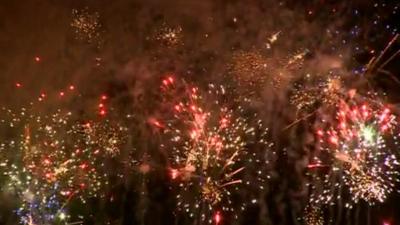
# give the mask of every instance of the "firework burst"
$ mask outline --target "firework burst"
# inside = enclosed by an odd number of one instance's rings
[[[294,86],[293,94],[291,95],[289,100],[291,104],[295,106],[298,111],[308,111],[316,109],[319,106],[323,104],[324,106],[334,105],[338,103],[342,95],[343,81],[340,76],[334,74],[330,74],[323,78],[318,78],[314,81],[307,80],[303,83],[296,83]],[[310,78],[307,75],[306,78]]]
[[[102,40],[101,37],[101,29],[102,27],[99,21],[100,16],[98,12],[90,13],[88,9],[89,8],[86,8],[81,10],[75,9],[72,10],[72,20],[70,24],[71,28],[73,29],[75,34],[75,38],[79,40],[88,42],[89,43],[93,43],[99,46],[100,45]]]
[[[229,63],[230,72],[240,87],[244,88],[247,93],[254,95],[257,90],[268,84],[277,89],[281,88],[285,84],[289,82],[293,77],[293,71],[300,69],[306,53],[305,51],[286,58],[273,57],[269,57],[258,51],[238,51],[233,54],[230,65]]]
[[[21,201],[20,207],[16,210],[16,214],[20,217],[20,223],[30,225],[47,224],[68,224],[68,221],[70,218],[65,207],[69,200],[70,199],[65,199],[64,203],[60,202],[57,185],[54,186],[53,189],[39,189],[35,190],[38,186],[37,181],[33,181],[29,184],[29,188],[25,190],[21,190],[16,193],[22,194],[22,196],[18,196]],[[80,222],[77,222],[73,224],[80,224]]]
[[[263,171],[270,162],[268,155],[272,153],[271,149],[272,145],[266,141],[267,130],[263,128],[260,120],[253,127],[248,120],[241,116],[245,111],[239,107],[234,110],[228,108],[226,103],[229,99],[224,88],[211,85],[208,94],[202,95],[197,87],[190,87],[186,85],[177,84],[172,77],[163,81],[162,89],[165,93],[166,100],[165,104],[169,106],[172,117],[163,119],[162,122],[152,122],[157,127],[162,127],[164,134],[167,139],[162,146],[166,151],[170,160],[170,175],[177,193],[177,201],[178,209],[189,213],[190,217],[201,214],[201,219],[211,223],[217,217],[221,220],[222,212],[236,213],[237,208],[233,204],[235,197],[240,197],[242,190],[251,188],[264,189],[268,178],[268,171]],[[239,208],[243,210],[247,203],[243,203]],[[258,201],[253,198],[253,202]]]
[[[396,117],[389,108],[377,103],[370,101],[365,101],[360,104],[355,101],[348,103],[341,101],[337,108],[336,117],[332,122],[322,118],[321,124],[316,133],[316,135],[320,141],[321,149],[317,153],[310,168],[313,170],[329,170],[321,177],[315,179],[322,183],[323,188],[319,191],[314,187],[315,194],[312,195],[311,201],[320,202],[329,202],[333,204],[335,200],[340,200],[342,197],[342,187],[346,187],[352,199],[346,203],[346,207],[351,207],[351,203],[357,203],[360,199],[372,204],[379,202],[383,202],[395,189],[395,184],[399,182],[398,175],[399,177],[398,169],[399,163],[397,158],[393,151],[393,146],[398,146],[398,136],[396,133]]]
[[[157,31],[155,35],[154,34],[154,39],[161,44],[167,47],[176,47],[183,44],[183,30],[181,26],[170,26],[164,23]]]
[[[304,223],[306,225],[324,225],[324,221],[323,214],[322,210],[319,207],[308,205],[305,210]]]
[[[63,113],[60,109],[54,114],[39,116],[23,108],[18,114],[11,110],[3,109],[2,127],[10,136],[0,144],[0,153],[6,160],[3,164],[3,173],[8,178],[7,187],[15,193],[22,201],[21,207],[17,212],[25,215],[21,221],[26,224],[47,224],[50,219],[54,221],[60,219],[64,220],[67,215],[61,210],[65,206],[59,202],[68,202],[71,197],[78,197],[84,204],[87,197],[103,197],[106,189],[109,185],[109,177],[106,171],[107,160],[117,156],[124,139],[125,128],[102,119],[97,121],[77,121],[73,119],[72,113]],[[45,218],[40,212],[46,214]],[[60,206],[57,210],[56,204]]]

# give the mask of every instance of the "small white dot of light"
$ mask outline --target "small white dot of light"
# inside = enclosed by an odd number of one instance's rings
[[[64,220],[66,217],[65,213],[61,212],[63,213],[60,213],[59,218],[62,220]]]

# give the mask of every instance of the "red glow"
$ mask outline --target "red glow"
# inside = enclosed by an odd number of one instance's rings
[[[46,165],[49,165],[51,163],[49,159],[46,159],[42,162]]]
[[[105,116],[106,114],[106,110],[103,109],[99,111],[99,113],[101,116]]]
[[[148,121],[149,123],[159,128],[163,128],[164,127],[160,122],[153,118],[150,118]]]
[[[89,166],[88,165],[84,163],[85,164],[81,164],[80,167],[81,169],[85,169]]]
[[[162,81],[162,82],[164,86],[172,85],[174,82],[174,78],[171,76],[169,76]]]
[[[222,128],[226,128],[228,125],[228,119],[226,118],[222,118],[220,121],[220,127]]]
[[[344,117],[346,116],[346,113],[344,111],[340,111],[339,114],[339,116]]]
[[[364,111],[367,110],[367,106],[366,105],[362,105],[361,107],[363,111],[364,109]]]
[[[17,83],[14,85],[18,88],[21,88],[22,86],[22,84],[21,83]]]
[[[36,56],[35,59],[36,62],[40,62],[41,60],[42,59],[38,56]]]
[[[108,99],[107,95],[102,95],[101,98],[101,100],[107,100]]]
[[[171,177],[173,180],[177,178],[179,174],[178,170],[174,169],[171,169]]]
[[[219,211],[217,211],[214,216],[215,225],[216,224],[220,224],[220,223],[222,219],[221,215]]]
[[[321,168],[326,167],[328,166],[321,164],[317,163],[315,164],[311,164],[307,165],[307,168],[312,169],[317,168]]]
[[[367,112],[363,112],[363,115],[365,118],[369,116],[369,113]]]
[[[390,109],[386,108],[385,108],[383,112],[385,114],[386,114],[390,113]]]
[[[331,138],[329,139],[332,144],[338,144],[338,138],[334,136],[331,136],[333,137],[329,137]]]

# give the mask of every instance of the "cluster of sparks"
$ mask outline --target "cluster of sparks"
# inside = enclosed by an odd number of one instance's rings
[[[259,85],[264,83],[267,78],[266,76],[269,68],[270,67],[268,59],[258,52],[238,52],[233,55],[232,60],[232,70],[239,83],[243,85],[248,85],[252,87]]]
[[[340,100],[342,95],[342,91],[343,81],[340,76],[331,74],[325,78],[319,79],[313,85],[309,86],[307,82],[306,83],[296,84],[293,93],[290,97],[290,103],[294,105],[299,111],[309,111],[315,109],[319,105],[334,105]]]
[[[125,129],[121,126],[112,124],[105,120],[97,121],[76,121],[70,112],[65,113],[60,110],[50,115],[36,115],[27,109],[23,108],[18,112],[3,108],[2,113],[2,126],[10,137],[0,143],[0,153],[5,160],[1,164],[3,173],[8,179],[6,187],[21,200],[21,205],[17,212],[21,217],[21,223],[30,225],[47,224],[67,220],[68,216],[64,208],[71,198],[76,198],[85,203],[87,198],[96,197],[103,197],[105,190],[109,185],[109,179],[105,169],[107,160],[119,154],[119,149],[123,142]]]
[[[181,32],[183,31],[181,27],[180,26],[174,27],[169,26],[165,24],[158,30],[158,31],[155,35],[154,39],[158,41],[162,44],[168,47],[174,47],[178,45],[182,44],[183,33]]]
[[[248,203],[258,203],[257,193],[264,190],[268,184],[270,165],[275,156],[272,143],[267,141],[268,131],[254,113],[242,106],[239,101],[232,101],[235,95],[226,90],[223,85],[208,84],[208,92],[169,76],[161,82],[162,102],[159,110],[165,114],[149,121],[162,135],[161,149],[165,150],[168,160],[168,172],[173,189],[176,193],[177,208],[193,218],[209,223],[220,224],[226,214],[236,217],[240,210],[245,210]],[[71,217],[66,206],[74,197],[85,203],[87,198],[101,198],[105,196],[110,178],[107,173],[107,160],[119,156],[128,129],[106,119],[106,95],[101,95],[98,106],[99,120],[88,120],[76,119],[72,113],[59,110],[52,114],[38,115],[23,107],[18,113],[3,107],[1,125],[7,136],[0,144],[1,171],[7,178],[6,189],[17,195],[20,205],[16,212],[22,224],[33,225],[57,223],[66,224]],[[312,89],[303,89],[304,93],[314,93],[312,100],[306,101],[302,98],[291,98],[300,111],[319,104],[329,110],[336,109],[332,120],[332,113],[322,112],[315,132],[319,148],[308,167],[313,178],[310,202],[316,205],[333,204],[342,198],[343,186],[347,190],[352,200],[346,204],[347,208],[362,200],[372,204],[385,201],[390,193],[395,192],[395,185],[400,182],[398,169],[400,164],[392,148],[398,146],[397,119],[388,106],[383,106],[378,100],[356,98],[354,92],[349,91],[349,98],[345,99],[343,80],[338,76],[330,74],[326,79],[318,80]],[[305,224],[323,225],[323,211],[319,208],[307,207],[304,219]],[[150,169],[145,163],[140,169],[145,175]],[[42,93],[37,101],[42,102],[49,96]],[[247,191],[252,196],[243,196],[243,188]],[[249,199],[238,204],[235,199]],[[75,86],[70,86],[69,90],[74,90]],[[60,92],[61,98],[66,92]]]
[[[57,223],[62,224],[67,222],[70,218],[65,207],[66,203],[68,203],[69,199],[62,203],[58,197],[57,190],[58,192],[58,187],[54,185],[54,189],[44,190],[36,190],[28,189],[22,193],[17,194],[22,194],[21,199],[21,206],[16,210],[16,214],[20,217],[20,222],[23,224],[33,225],[42,224],[52,224]],[[73,224],[80,224],[80,222],[76,222]],[[35,186],[32,183],[31,186]]]
[[[101,25],[99,21],[100,15],[96,12],[92,13],[91,14],[87,8],[81,10],[75,9],[72,10],[72,20],[70,26],[74,29],[75,35],[75,37],[79,40],[85,41],[89,43],[92,43],[99,44],[99,43],[101,39]]]
[[[162,102],[160,109],[165,115],[148,121],[162,134],[161,150],[165,150],[168,160],[168,171],[173,189],[176,193],[177,209],[193,218],[209,223],[220,224],[226,215],[237,217],[239,211],[245,210],[248,203],[258,203],[257,193],[266,189],[270,177],[269,170],[275,155],[272,143],[267,141],[268,131],[254,113],[250,113],[237,101],[232,101],[235,95],[226,90],[223,85],[208,84],[208,92],[169,76],[161,82]],[[59,110],[52,114],[38,115],[23,107],[18,113],[3,107],[1,124],[8,136],[0,145],[1,171],[7,178],[7,191],[17,194],[21,206],[16,210],[22,224],[34,225],[54,223],[66,224],[71,219],[67,206],[71,199],[80,199],[84,204],[87,198],[104,198],[110,179],[107,173],[107,160],[119,156],[127,129],[105,118],[107,95],[101,95],[98,106],[99,120],[88,120],[76,119],[72,113]],[[333,204],[342,198],[343,186],[351,194],[351,201],[345,204],[349,207],[361,200],[371,203],[382,202],[395,190],[395,184],[399,182],[399,162],[391,147],[397,145],[397,120],[389,107],[369,98],[360,102],[353,92],[349,92],[349,98],[345,100],[343,92],[344,85],[340,77],[330,74],[325,80],[317,80],[314,90],[304,90],[304,93],[315,91],[315,101],[306,107],[321,104],[330,110],[335,108],[334,119],[328,112],[323,112],[316,132],[320,147],[308,167],[313,178],[310,202],[317,205]],[[323,224],[322,210],[308,207],[304,219],[305,224]],[[38,101],[43,102],[48,95],[41,94]],[[145,165],[140,171],[147,173],[149,168]],[[241,199],[240,205],[234,199]]]
[[[316,135],[320,141],[321,145],[321,149],[315,158],[315,163],[309,166],[314,170],[330,168],[329,172],[323,174],[322,178],[318,177],[325,188],[321,191],[317,192],[313,195],[311,200],[319,203],[324,202],[328,202],[332,203],[341,198],[341,191],[342,186],[347,187],[353,201],[345,203],[347,207],[351,207],[352,203],[357,203],[360,199],[372,204],[385,201],[389,194],[395,191],[395,184],[399,182],[399,174],[398,169],[400,164],[395,153],[395,149],[398,144],[396,129],[397,122],[395,116],[388,107],[377,104],[366,102],[361,104],[353,102],[349,103],[341,101],[337,108],[336,118],[333,121],[323,120],[321,127],[317,130]]]
[[[187,212],[192,218],[201,213],[201,220],[218,223],[222,218],[222,212],[236,213],[232,198],[239,189],[257,185],[257,188],[263,189],[266,184],[267,172],[263,171],[270,160],[267,156],[271,153],[272,144],[265,139],[267,132],[259,120],[256,126],[251,126],[246,119],[240,116],[243,110],[239,107],[235,111],[224,106],[222,96],[226,94],[224,87],[210,86],[210,92],[206,95],[201,94],[198,88],[180,84],[170,77],[163,81],[162,89],[165,93],[166,99],[165,104],[171,107],[172,117],[163,119],[165,122],[153,122],[156,127],[163,127],[163,133],[169,139],[162,145],[167,150],[170,161],[170,176],[178,189],[177,200],[178,209]],[[250,177],[248,165],[258,170]],[[245,209],[245,203],[242,203],[241,209]],[[177,100],[177,96],[183,96]],[[260,137],[256,138],[257,132]]]
[[[276,89],[278,89],[293,78],[292,73],[300,68],[307,52],[308,51],[302,51],[296,54],[289,56],[288,58],[270,57],[260,51],[238,51],[233,54],[230,65],[230,71],[237,82],[239,86],[250,92],[253,95],[256,90],[265,86],[271,85]],[[277,35],[270,38],[270,44],[277,40]]]
[[[315,207],[308,205],[305,210],[304,223],[306,225],[324,225],[324,221],[323,214],[322,210],[318,207],[313,206]]]

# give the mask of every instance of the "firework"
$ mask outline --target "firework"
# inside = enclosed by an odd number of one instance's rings
[[[242,52],[242,51],[234,54],[232,58],[231,70],[239,84],[240,85],[245,86],[256,87],[265,83],[267,79],[268,70],[271,66],[267,58],[260,53],[255,51],[253,52]]]
[[[114,156],[118,155],[120,152],[121,143],[123,143],[124,139],[123,135],[120,135],[127,129],[120,126],[111,126],[109,121],[104,121],[101,123],[88,123],[79,126],[75,126],[74,128],[83,132],[86,144],[91,144],[89,145],[97,146],[98,148],[102,147],[107,155]]]
[[[62,196],[58,184],[54,183],[42,182],[42,180],[32,175],[28,169],[19,167],[16,163],[10,163],[15,160],[6,159],[3,164],[6,168],[2,171],[4,176],[8,178],[3,187],[3,191],[13,193],[17,199],[19,206],[15,211],[20,219],[20,223],[29,225],[44,224],[64,224],[68,219],[68,215],[64,206],[61,202],[62,200],[68,201],[68,197]],[[0,155],[5,155],[5,151],[15,150],[17,143],[12,141],[7,144],[3,143],[2,142],[0,150],[2,154]]]
[[[309,205],[310,206],[307,206],[305,210],[304,223],[306,225],[324,225],[324,221],[323,214],[320,208],[315,206],[314,207]]]
[[[53,114],[40,116],[34,114],[30,111],[24,108],[18,113],[3,108],[3,117],[2,124],[10,137],[2,141],[0,148],[1,155],[7,159],[4,163],[3,173],[8,177],[8,186],[23,201],[18,213],[25,214],[21,221],[26,224],[48,224],[36,221],[61,219],[59,216],[65,219],[65,212],[55,206],[61,202],[65,202],[72,197],[77,197],[85,203],[87,197],[104,197],[104,189],[109,186],[109,177],[105,170],[107,160],[117,156],[124,139],[125,129],[118,125],[114,125],[106,120],[96,121],[77,121],[73,119],[72,113],[64,113],[60,110]],[[46,214],[45,218],[40,213]]]
[[[164,118],[162,122],[152,121],[155,127],[163,129],[167,141],[163,145],[170,160],[170,177],[176,183],[177,195],[177,204],[179,209],[189,213],[190,217],[201,214],[201,219],[216,222],[221,220],[222,212],[235,213],[237,209],[233,203],[233,196],[239,197],[242,190],[254,187],[264,189],[268,177],[268,171],[263,171],[269,163],[267,155],[271,153],[272,144],[268,143],[265,138],[267,130],[263,128],[259,120],[255,126],[250,125],[249,121],[240,115],[244,114],[244,110],[239,107],[234,111],[224,106],[224,101],[228,100],[224,87],[210,86],[210,92],[206,95],[202,95],[197,87],[177,84],[172,77],[164,80],[162,88],[165,93],[166,100],[164,104],[170,107],[171,118]],[[242,203],[239,208],[244,209],[247,203]]]
[[[183,39],[182,29],[180,26],[172,27],[165,24],[164,23],[155,35],[154,39],[157,41],[161,42],[164,45],[168,47],[174,47],[178,45],[182,44],[182,37]]]
[[[79,40],[85,41],[89,43],[94,43],[99,44],[101,40],[101,25],[99,21],[100,15],[99,17],[99,13],[95,12],[94,13],[90,13],[87,8],[86,8],[82,10],[74,9],[72,11],[72,20],[70,25],[73,29],[75,33],[75,37]]]
[[[270,85],[276,89],[281,87],[282,82],[289,80],[291,76],[289,72],[282,62],[274,58],[264,56],[261,52],[257,51],[240,51],[233,54],[229,67],[231,72],[240,88],[237,90],[245,93],[249,95],[255,95],[263,86]]]
[[[313,110],[317,108],[321,105],[328,106],[337,104],[342,97],[343,81],[340,76],[334,74],[330,74],[324,78],[319,78],[315,81],[310,81],[308,80],[303,83],[296,83],[294,86],[293,94],[291,95],[289,100],[291,104],[295,106],[299,111],[308,111]]]
[[[229,64],[230,71],[237,82],[239,86],[243,87],[248,92],[252,95],[260,88],[268,84],[277,89],[281,88],[286,83],[290,81],[293,77],[293,72],[301,68],[302,63],[307,52],[305,51],[301,52],[290,57],[286,58],[274,57],[269,57],[265,55],[260,51],[238,51],[233,54],[230,65]],[[270,40],[271,42],[275,41],[274,36]]]
[[[267,39],[266,44],[265,44],[267,49],[270,49],[275,42],[277,41],[279,36],[280,36],[281,32],[282,31],[279,31],[273,34],[268,38]]]
[[[336,118],[331,122],[324,119],[321,126],[317,131],[316,135],[320,141],[322,149],[318,152],[313,165],[321,165],[313,168],[313,170],[320,168],[322,170],[328,169],[330,170],[321,177],[316,179],[322,183],[322,193],[316,190],[317,194],[313,195],[311,200],[317,202],[328,202],[333,203],[334,199],[341,200],[342,187],[347,187],[351,197],[351,202],[347,202],[346,206],[351,207],[351,203],[356,203],[361,199],[371,204],[384,201],[390,193],[394,191],[394,186],[399,180],[397,171],[399,164],[398,160],[391,147],[398,146],[396,130],[396,118],[389,108],[377,103],[373,103],[368,100],[361,104],[354,102],[347,103],[342,100],[337,107]]]
[[[37,185],[35,185],[37,181],[33,181],[35,182],[30,183],[30,188],[20,192],[16,192],[22,194],[22,196],[18,196],[21,201],[20,207],[16,210],[16,214],[20,217],[20,223],[30,225],[45,224],[67,224],[70,217],[64,207],[68,201],[68,200],[63,204],[59,201],[58,194],[57,186],[54,186],[53,189],[47,189],[37,190],[33,191]]]

